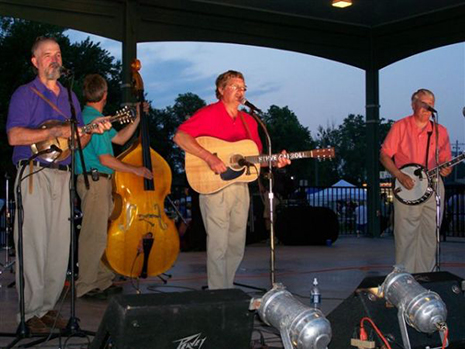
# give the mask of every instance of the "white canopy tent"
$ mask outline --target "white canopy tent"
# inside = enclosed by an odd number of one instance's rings
[[[341,201],[345,202],[352,201],[359,203],[367,200],[367,190],[363,188],[359,188],[352,184],[342,179],[329,188],[327,188],[318,192],[307,195],[307,200],[311,206],[321,206],[332,207],[335,202]]]

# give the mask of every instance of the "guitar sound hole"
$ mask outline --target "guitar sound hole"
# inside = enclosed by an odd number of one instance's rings
[[[233,154],[230,159],[230,167],[235,170],[239,170],[243,168],[243,166],[241,166],[238,164],[241,159],[245,159],[244,158],[242,155],[238,154]]]

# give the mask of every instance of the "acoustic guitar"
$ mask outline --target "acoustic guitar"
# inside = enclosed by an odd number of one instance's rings
[[[58,137],[51,139],[32,144],[31,149],[34,154],[42,152],[44,153],[38,156],[38,157],[48,162],[62,161],[70,155],[70,139],[63,137]],[[115,122],[120,122],[121,124],[133,122],[135,118],[134,111],[126,105],[124,108],[116,112],[114,116],[109,117],[108,121],[112,123]],[[41,129],[46,129],[62,125],[70,125],[69,121],[47,120],[38,127]],[[94,128],[98,127],[98,123],[94,122],[86,125],[81,128],[84,133],[88,133]],[[47,152],[44,152],[45,150],[51,150]]]
[[[260,155],[256,143],[248,139],[235,142],[224,141],[213,137],[203,136],[196,138],[197,142],[203,147],[215,155],[224,162],[227,168],[226,172],[219,174],[214,173],[206,162],[198,157],[186,152],[185,159],[185,168],[188,182],[195,191],[201,194],[209,194],[214,193],[236,182],[251,182],[257,179],[260,173],[260,164],[268,163],[270,155]],[[325,148],[306,151],[294,152],[283,154],[275,154],[271,155],[271,161],[277,161],[280,157],[284,157],[293,160],[308,158],[315,158],[320,160],[324,160],[334,158],[334,148]]]

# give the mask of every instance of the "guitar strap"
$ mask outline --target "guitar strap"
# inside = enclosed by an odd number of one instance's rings
[[[246,130],[247,135],[249,139],[253,140],[251,134],[250,130],[247,123],[246,122],[243,115],[241,111],[239,111],[239,115],[242,122]]]
[[[39,91],[34,87],[30,87],[33,92],[34,92],[42,99],[53,108],[53,109],[67,120],[69,117],[66,115],[52,102]]]
[[[426,153],[425,166],[426,172],[428,169],[428,158],[430,143],[430,139],[433,132],[434,126],[432,121],[431,121],[432,131],[428,132],[427,143]]]

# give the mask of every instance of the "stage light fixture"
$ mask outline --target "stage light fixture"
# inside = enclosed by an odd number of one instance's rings
[[[352,0],[332,0],[332,5],[333,7],[344,8],[348,7],[352,5]]]
[[[258,308],[258,312],[261,319],[267,324],[274,327],[280,331],[281,336],[285,349],[326,349],[331,340],[332,334],[330,323],[325,317],[321,310],[310,307],[296,299],[282,284],[278,283],[260,299],[255,302],[259,303]]]
[[[444,341],[444,334],[447,330],[446,320],[447,316],[447,311],[446,306],[439,295],[431,290],[427,290],[418,283],[412,275],[406,272],[403,266],[397,265],[394,269],[385,279],[379,290],[379,296],[383,297],[398,309],[398,319],[403,342],[405,349],[411,349],[411,346],[406,325],[407,324],[420,332],[431,334],[436,331],[440,330],[441,341]]]

